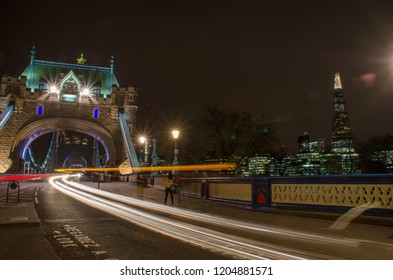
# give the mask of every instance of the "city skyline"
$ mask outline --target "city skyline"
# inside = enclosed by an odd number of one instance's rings
[[[390,105],[393,101],[391,93],[393,71],[392,66],[393,20],[390,15],[393,11],[393,3],[389,1],[319,1],[302,1],[229,1],[221,2],[189,1],[185,3],[179,1],[139,3],[134,1],[114,2],[109,7],[105,1],[87,2],[62,7],[62,14],[71,16],[73,21],[61,20],[46,1],[31,3],[18,7],[12,3],[5,4],[4,16],[0,20],[9,37],[0,47],[0,73],[19,76],[28,64],[31,47],[36,45],[37,59],[74,63],[83,52],[88,65],[108,66],[114,54],[114,70],[121,86],[132,84],[137,87],[140,99],[139,113],[143,120],[148,114],[162,129],[185,126],[192,115],[201,111],[204,106],[217,102],[225,109],[230,110],[267,114],[274,118],[279,138],[291,150],[297,150],[296,139],[307,130],[313,138],[324,137],[330,144],[332,132],[332,104],[334,77],[336,72],[340,72],[355,143],[393,131],[393,125],[389,120],[393,115]]]

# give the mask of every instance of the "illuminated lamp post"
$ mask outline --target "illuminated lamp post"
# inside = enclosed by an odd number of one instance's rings
[[[24,164],[24,172],[22,173],[26,174],[29,174],[30,172],[30,161],[25,161]]]
[[[142,137],[139,137],[139,141],[141,145],[140,150],[140,165],[144,165],[145,161],[145,157],[144,153],[146,138],[144,136],[140,136]]]
[[[59,91],[57,87],[58,86],[53,85],[51,87],[50,85],[49,92],[51,94],[57,94]]]
[[[83,88],[80,93],[80,96],[79,101],[81,101],[81,99],[84,99],[89,97],[90,93],[90,89],[88,88]]]
[[[91,95],[90,94],[90,89],[88,88],[84,88],[82,91],[82,95],[85,96]]]
[[[177,130],[173,130],[172,133],[174,140],[174,158],[173,165],[179,165],[178,154],[177,140],[179,136],[179,133],[181,133]]]
[[[151,166],[153,167],[158,165],[158,159],[157,150],[156,145],[157,147],[157,140],[153,138],[152,141],[152,151],[151,162]],[[151,175],[156,175],[157,173],[157,171],[153,171],[152,173],[151,171]]]

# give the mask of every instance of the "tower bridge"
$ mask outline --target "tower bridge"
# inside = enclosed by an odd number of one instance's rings
[[[29,159],[28,150],[33,141],[45,134],[54,133],[53,153],[48,153],[51,157],[51,168],[64,167],[65,161],[71,158],[78,159],[81,164],[97,167],[103,164],[108,165],[117,165],[129,159],[134,165],[138,164],[131,141],[127,142],[132,132],[138,107],[137,102],[138,94],[135,86],[120,87],[114,73],[114,58],[111,58],[109,67],[100,67],[86,65],[82,54],[75,64],[36,60],[35,51],[33,47],[29,64],[20,77],[2,76],[0,90],[0,173],[20,171],[24,168],[20,165]],[[68,135],[77,137],[81,141],[91,140],[87,144],[91,151],[68,151],[64,144]]]

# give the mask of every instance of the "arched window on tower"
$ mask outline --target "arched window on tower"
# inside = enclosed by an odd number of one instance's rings
[[[128,100],[128,101],[132,103],[133,101],[134,103],[134,95],[130,94],[129,93]]]
[[[98,108],[94,108],[93,113],[93,117],[94,119],[98,119],[99,117],[99,109]]]
[[[37,115],[39,116],[43,116],[43,104],[42,106],[41,104],[37,106]]]

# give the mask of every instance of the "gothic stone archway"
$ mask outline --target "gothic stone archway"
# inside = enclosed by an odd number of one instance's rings
[[[14,158],[19,155],[23,155],[25,150],[34,140],[43,135],[55,131],[73,131],[85,134],[91,136],[101,143],[105,150],[109,160],[115,161],[122,158],[122,156],[116,148],[115,141],[110,133],[103,127],[93,122],[81,119],[60,117],[58,118],[49,118],[36,121],[27,125],[20,130],[14,139],[11,149],[11,154]]]

